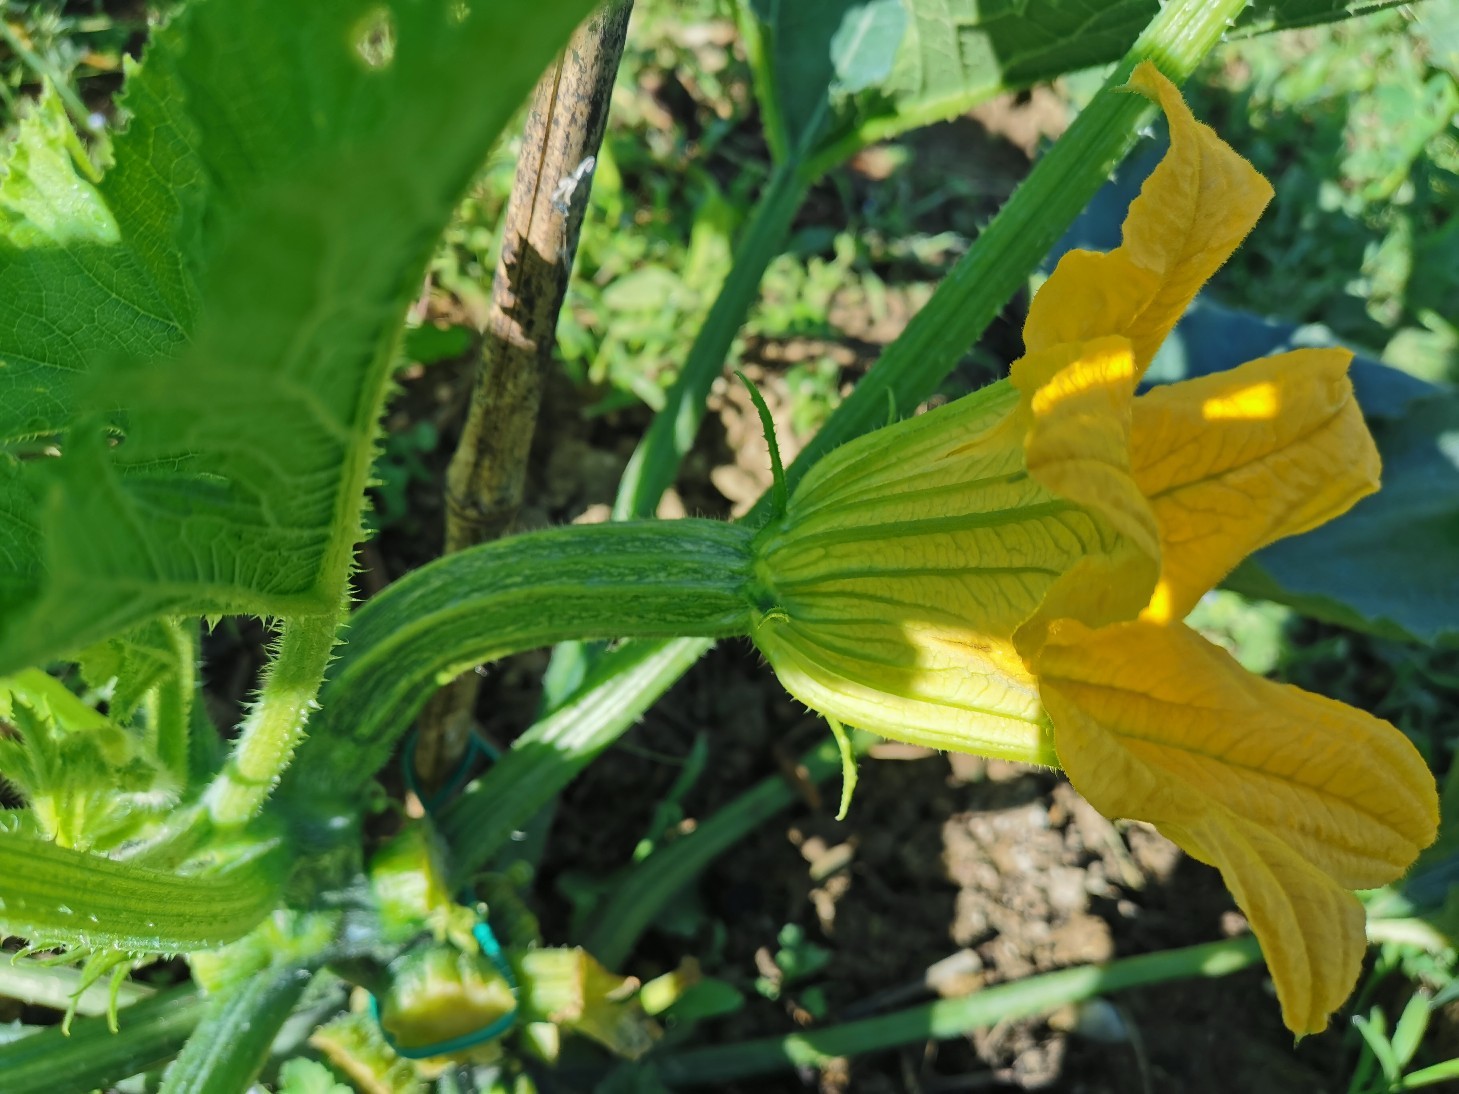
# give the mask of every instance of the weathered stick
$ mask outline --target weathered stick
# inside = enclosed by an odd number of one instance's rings
[[[498,537],[510,527],[521,505],[527,461],[539,411],[544,374],[552,360],[556,327],[572,267],[596,158],[604,132],[613,84],[623,51],[632,0],[611,0],[576,30],[563,53],[538,82],[529,107],[515,181],[504,216],[503,244],[495,272],[482,354],[463,431],[447,473],[445,552],[453,552]],[[463,754],[477,691],[478,677],[468,673],[441,690],[423,712],[414,761],[421,779],[429,785]]]

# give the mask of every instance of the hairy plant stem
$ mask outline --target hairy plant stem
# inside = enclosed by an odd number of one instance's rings
[[[192,708],[197,684],[198,637],[196,621],[164,620],[160,625],[170,642],[172,658],[171,669],[160,684],[146,699],[148,710],[148,731],[158,756],[181,787],[188,784]]]
[[[1047,1013],[1059,1007],[1132,987],[1194,977],[1226,976],[1261,962],[1261,951],[1254,937],[1249,936],[1042,974],[984,989],[965,997],[941,1000],[888,1014],[778,1038],[769,1038],[676,1053],[657,1062],[658,1075],[669,1084],[713,1084],[805,1066],[817,1066],[834,1058],[958,1036],[1005,1021]]]
[[[448,555],[402,578],[364,606],[351,621],[341,655],[323,692],[321,716],[288,783],[290,801],[306,810],[313,804],[356,803],[359,792],[387,758],[435,683],[488,660],[565,640],[698,634],[713,638],[749,633],[749,579],[752,533],[745,527],[705,519],[671,522],[630,522],[568,527],[518,535]]]
[[[216,828],[225,829],[243,825],[258,813],[287,766],[304,734],[307,721],[318,706],[317,699],[336,639],[344,608],[337,613],[293,618],[285,623],[281,640],[266,679],[224,767],[205,792],[203,799],[209,819]]]
[[[0,911],[0,932],[45,944],[156,953],[188,952],[223,945],[244,935],[275,907],[286,868],[277,849],[264,846],[262,853],[218,872],[186,875],[143,867],[37,840],[10,837],[0,840],[0,877],[5,879]]]
[[[1136,129],[1150,107],[1143,98],[1118,90],[1138,62],[1152,58],[1175,82],[1183,81],[1220,39],[1225,27],[1243,8],[1247,0],[1169,0],[1090,104],[1042,159],[911,323],[786,471],[791,487],[825,452],[885,422],[889,403],[905,413],[930,396],[1086,205],[1133,142]],[[524,733],[512,750],[523,749],[523,759],[485,773],[451,810],[449,832],[461,864],[482,862],[510,837],[514,817],[527,816],[633,724],[672,682],[659,673],[639,673],[646,659],[689,668],[713,643],[684,637],[646,650],[636,643],[631,650],[605,653],[588,681],[571,698],[568,708],[600,711],[591,733],[579,735],[570,754],[543,747],[557,713]],[[769,502],[766,495],[745,519],[751,527],[765,518]],[[510,796],[513,810],[500,810],[497,801]]]

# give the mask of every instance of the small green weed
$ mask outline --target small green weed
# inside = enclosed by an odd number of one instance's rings
[[[1346,343],[1376,351],[1387,361],[1427,379],[1459,379],[1459,333],[1452,305],[1459,296],[1459,128],[1459,65],[1445,44],[1459,20],[1450,4],[1417,6],[1416,16],[1396,10],[1330,26],[1234,42],[1213,55],[1205,87],[1192,86],[1192,101],[1272,182],[1281,198],[1223,274],[1222,291],[1228,302],[1266,314],[1277,300],[1285,317],[1326,324]]]

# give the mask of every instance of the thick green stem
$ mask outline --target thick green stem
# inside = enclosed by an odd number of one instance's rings
[[[9,837],[0,839],[0,878],[5,879],[0,907],[0,934],[13,934],[38,943],[97,948],[105,947],[151,953],[187,952],[224,945],[244,935],[276,906],[284,869],[275,851],[216,874],[181,875],[137,866],[57,846],[53,843]]]
[[[313,712],[318,709],[317,699],[336,639],[340,613],[293,618],[285,624],[283,636],[266,681],[246,721],[225,767],[205,792],[204,801],[213,825],[223,828],[245,824],[259,811],[291,760]]]
[[[210,1001],[206,1013],[178,1057],[167,1070],[159,1094],[239,1094],[249,1088],[265,1064],[275,1037],[298,1003],[314,974],[310,968],[284,964],[245,979],[233,988]]]
[[[625,469],[613,511],[615,521],[651,517],[665,491],[674,481],[680,463],[693,444],[705,412],[705,404],[714,380],[722,374],[725,360],[749,310],[758,295],[760,283],[770,262],[780,253],[791,222],[804,199],[810,178],[794,162],[778,163],[745,228],[730,271],[700,329],[679,374]]]
[[[436,683],[488,660],[566,640],[697,634],[712,638],[749,633],[749,604],[745,590],[750,562],[750,532],[743,527],[705,520],[576,526],[516,536],[449,555],[407,575],[369,602],[350,623],[347,642],[322,695],[322,712],[288,791],[296,802],[351,800],[384,762]]]
[[[803,1033],[688,1051],[664,1058],[658,1065],[659,1076],[669,1084],[722,1084],[728,1081],[803,1066],[817,1066],[834,1058],[954,1037],[1001,1022],[1047,1013],[1061,1006],[1132,987],[1186,978],[1225,976],[1261,962],[1261,951],[1251,936],[1054,972],[985,989],[961,998],[941,1000],[890,1014]]]
[[[114,1034],[103,1017],[84,1019],[72,1023],[68,1037],[59,1024],[0,1046],[0,1089],[9,1094],[51,1094],[109,1088],[131,1076],[157,1067],[174,1057],[203,1016],[206,1004],[194,990],[183,988],[162,993],[118,1012],[120,1031]]]
[[[886,421],[888,402],[906,413],[930,395],[1082,210],[1130,144],[1147,104],[1136,96],[1114,90],[1141,59],[1153,58],[1170,77],[1181,82],[1219,40],[1227,22],[1242,10],[1246,0],[1171,0],[1145,31],[1102,91],[1034,170],[915,319],[787,471],[792,486],[826,451]],[[576,692],[571,708],[596,709],[596,696],[612,694],[611,715],[599,723],[594,748],[568,756],[538,751],[538,762],[563,768],[534,783],[542,787],[564,785],[601,749],[629,728],[669,685],[659,674],[646,674],[638,692],[615,677],[616,670],[633,676],[647,657],[687,667],[711,645],[698,639],[682,639],[646,649],[606,653],[591,680]],[[462,806],[452,840],[482,840],[493,849],[504,836],[490,820],[491,805]],[[477,782],[474,797],[481,804],[509,792],[521,769],[490,771]],[[482,861],[487,856],[474,845],[456,847],[465,860]],[[746,522],[763,519],[768,500],[763,497]],[[535,803],[545,805],[551,790]]]

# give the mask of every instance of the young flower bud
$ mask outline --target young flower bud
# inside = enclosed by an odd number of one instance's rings
[[[1103,550],[1113,536],[1099,519],[1030,478],[1023,453],[1026,429],[1017,388],[1003,381],[930,412],[859,438],[821,459],[800,485],[783,514],[757,537],[752,638],[789,691],[810,706],[848,724],[912,743],[1049,765],[1057,762],[1036,686],[1013,644],[1013,633],[1039,606],[1050,586],[1080,557]]]

